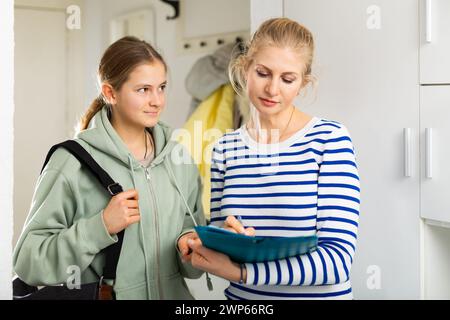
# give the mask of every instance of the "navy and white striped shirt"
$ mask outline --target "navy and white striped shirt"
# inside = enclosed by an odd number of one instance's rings
[[[288,237],[318,235],[318,247],[314,252],[285,259],[260,263],[246,263],[247,279],[246,284],[231,283],[224,293],[230,299],[305,299],[325,298],[351,299],[353,295],[349,277],[356,246],[360,200],[359,179],[353,145],[347,129],[342,124],[313,117],[307,125],[288,139],[276,144],[260,144],[253,140],[244,127],[223,136],[216,144],[213,150],[211,172],[211,224],[221,226],[228,215],[241,216],[244,227],[254,227],[258,236],[284,236]]]

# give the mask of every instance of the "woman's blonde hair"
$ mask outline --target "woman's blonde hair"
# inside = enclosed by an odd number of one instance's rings
[[[247,98],[246,94],[247,90],[246,76],[248,69],[252,63],[255,55],[261,48],[273,46],[281,48],[289,48],[298,53],[304,63],[303,78],[302,88],[310,83],[315,84],[315,78],[312,74],[311,69],[314,53],[314,43],[312,34],[307,28],[293,20],[286,18],[273,18],[262,23],[249,42],[244,49],[243,53],[237,56],[230,64],[228,69],[230,81],[237,94],[243,98]]]
[[[98,68],[98,77],[100,88],[102,83],[107,83],[111,85],[115,91],[119,91],[122,86],[128,79],[131,72],[137,67],[143,64],[159,61],[163,65],[167,73],[167,66],[162,56],[148,43],[135,37],[128,36],[120,39],[109,46],[103,55]],[[107,102],[101,93],[91,104],[85,113],[82,117],[78,126],[79,131],[87,129],[89,123],[96,113],[101,110],[104,106],[107,106]]]

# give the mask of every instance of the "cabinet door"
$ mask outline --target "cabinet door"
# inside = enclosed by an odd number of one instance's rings
[[[450,1],[446,0],[420,0],[420,82],[423,84],[450,84]]]
[[[351,276],[355,299],[420,299],[419,246],[420,207],[419,202],[419,156],[418,143],[419,117],[418,52],[418,34],[410,30],[418,30],[418,1],[404,0],[354,0],[340,1],[318,0],[284,0],[284,15],[309,27],[314,35],[316,43],[315,66],[313,70],[319,81],[315,103],[307,107],[302,99],[297,101],[297,106],[308,113],[339,121],[348,127],[354,142],[361,180],[361,205],[358,244]],[[404,128],[410,128],[411,134],[409,156],[405,158]],[[405,176],[405,160],[410,160],[410,177]]]
[[[450,85],[442,86],[421,86],[421,140],[422,156],[421,177],[422,181],[421,188],[421,217],[428,219],[450,223],[450,198],[449,194],[450,168],[449,164],[450,150],[450,129],[449,125],[450,115]]]

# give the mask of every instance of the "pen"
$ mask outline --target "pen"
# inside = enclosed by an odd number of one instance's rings
[[[237,215],[236,218],[241,224],[244,229],[244,235],[245,233],[245,228],[242,221],[242,217],[239,215]]]

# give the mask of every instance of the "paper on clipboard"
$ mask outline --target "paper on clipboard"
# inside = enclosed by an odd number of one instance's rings
[[[278,237],[248,236],[231,232],[227,230],[213,226],[197,226],[195,229],[201,240],[204,246],[213,250],[221,252],[229,256],[232,261],[239,262],[259,262],[276,260],[307,253],[315,250],[317,246],[317,236],[297,237]]]

